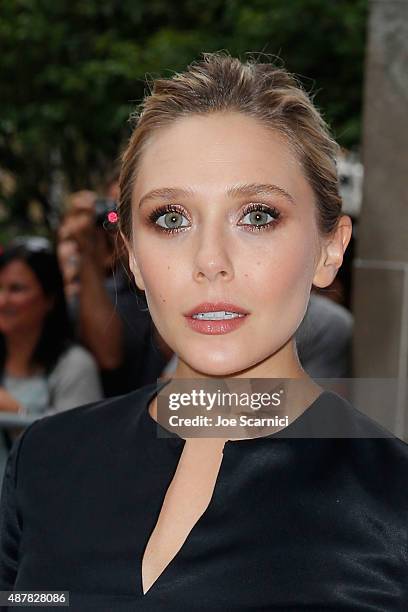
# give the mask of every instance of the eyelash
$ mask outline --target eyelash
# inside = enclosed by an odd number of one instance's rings
[[[262,225],[256,226],[258,225],[242,224],[251,231],[260,231],[273,230],[281,220],[281,214],[275,207],[259,203],[251,203],[244,210],[243,217],[254,211],[264,212],[270,214],[274,219]],[[182,210],[177,205],[169,204],[158,208],[151,212],[148,218],[149,223],[155,226],[158,230],[168,234],[172,234],[184,231],[188,227],[172,228],[166,228],[161,226],[156,223],[160,217],[170,212],[176,212],[184,216],[185,216]]]

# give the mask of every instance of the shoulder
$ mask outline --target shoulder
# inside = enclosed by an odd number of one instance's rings
[[[24,453],[27,462],[40,460],[40,455],[44,455],[48,461],[53,457],[69,450],[73,452],[86,447],[91,454],[94,448],[113,443],[117,440],[134,426],[136,426],[141,412],[144,408],[156,389],[156,383],[152,383],[129,393],[84,404],[38,419],[25,430]]]
[[[320,327],[329,327],[334,324],[340,327],[348,329],[353,326],[354,317],[348,309],[328,298],[314,293],[312,293],[310,299],[307,311],[307,316],[314,325],[318,325]]]
[[[284,441],[298,453],[300,472],[305,467],[309,474],[313,472],[318,479],[327,477],[333,486],[350,488],[354,490],[355,500],[362,499],[359,493],[386,504],[391,508],[399,508],[408,514],[408,444],[383,427],[356,407],[354,401],[349,401],[332,390],[323,392],[303,414],[285,429],[278,432],[274,437],[294,439]]]
[[[49,376],[49,382],[52,388],[59,388],[65,391],[65,387],[69,385],[72,393],[73,386],[77,384],[91,384],[96,380],[99,387],[99,371],[97,363],[92,354],[86,349],[78,344],[73,344],[62,353]],[[100,388],[100,392],[96,395],[79,395],[76,405],[102,397],[102,391]]]
[[[72,368],[82,372],[83,368],[87,369],[96,367],[96,361],[90,352],[79,344],[72,344],[61,354],[54,368],[53,373],[66,370],[66,368]]]
[[[343,306],[323,296],[313,293],[312,292],[304,318],[298,328],[296,335],[297,344],[304,360],[314,357],[314,358],[321,359],[324,350],[325,356],[325,364],[327,361],[327,357],[329,353],[338,357],[339,350],[349,345],[352,337],[354,318],[351,312]]]
[[[406,528],[408,512],[408,443],[397,436],[360,410],[364,406],[356,405],[337,395],[332,413],[335,418],[341,412],[342,428],[345,439],[339,441],[343,454],[346,477],[363,487],[365,491],[389,506],[393,513],[403,513]]]
[[[316,410],[312,412],[313,422],[313,434],[322,433],[322,437],[330,437],[347,439],[350,446],[370,448],[373,458],[383,463],[385,455],[389,455],[390,461],[402,462],[399,466],[407,468],[405,474],[408,478],[408,443],[398,437],[364,412],[352,402],[333,391],[325,391],[316,403]]]

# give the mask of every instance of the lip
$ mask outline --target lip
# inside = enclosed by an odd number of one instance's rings
[[[234,304],[227,302],[205,302],[200,304],[184,314],[184,316],[189,317],[195,314],[201,313],[206,313],[214,311],[225,311],[234,312],[240,314],[249,314],[248,311]]]
[[[217,302],[213,303],[205,302],[195,307],[184,315],[190,328],[199,333],[209,335],[217,335],[229,333],[235,330],[245,323],[250,313],[242,308],[234,304],[223,302]],[[235,312],[246,316],[232,319],[216,320],[201,320],[192,318],[192,315],[202,312],[210,312],[213,311],[224,311]]]

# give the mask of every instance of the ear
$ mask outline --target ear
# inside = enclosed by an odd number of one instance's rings
[[[343,256],[352,235],[352,223],[351,218],[347,215],[342,215],[334,231],[328,238],[324,238],[320,256],[315,272],[312,284],[317,287],[326,287],[330,285],[336,276],[338,270],[341,266],[343,262]]]
[[[141,277],[140,269],[136,260],[133,249],[124,235],[120,232],[121,236],[126,248],[128,255],[129,267],[134,277],[137,286],[140,290],[145,291],[145,287],[142,276]]]

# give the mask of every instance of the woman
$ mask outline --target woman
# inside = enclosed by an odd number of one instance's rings
[[[42,416],[77,406],[84,403],[102,399],[101,387],[95,363],[89,352],[74,342],[73,334],[66,307],[62,279],[56,257],[46,239],[38,237],[27,239],[17,239],[0,255],[0,414],[12,413],[20,415],[22,423],[26,424]],[[0,466],[2,479],[5,460],[12,441],[17,432],[9,427],[1,431]]]
[[[268,436],[166,437],[157,422],[160,385],[152,384],[131,393],[38,421],[28,429],[10,454],[2,502],[0,588],[69,590],[73,609],[171,611],[318,610],[404,610],[407,602],[408,446],[394,437],[384,439],[379,428],[334,392],[323,390],[302,370],[293,338],[307,307],[311,286],[326,287],[333,281],[352,233],[350,218],[342,214],[335,163],[336,147],[312,102],[289,74],[269,64],[244,63],[225,54],[205,54],[203,59],[170,79],[158,79],[147,98],[123,158],[119,212],[120,230],[128,249],[130,267],[161,336],[177,355],[178,363],[171,384],[184,380],[223,381],[229,384],[257,380],[290,379],[301,384],[302,396],[287,404],[289,425]],[[319,439],[295,439],[301,425],[313,429],[323,416],[327,427]],[[344,430],[337,437],[331,418],[339,417]]]

